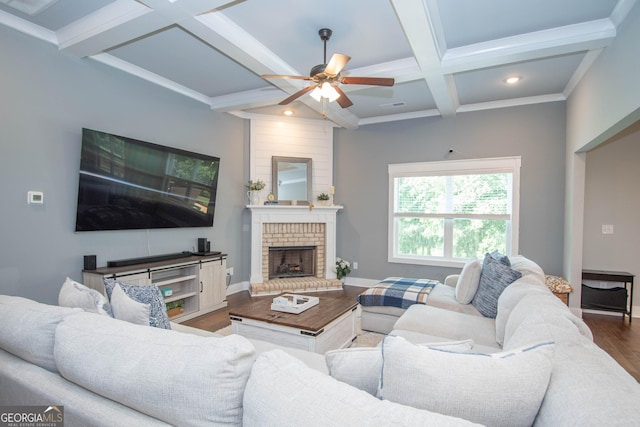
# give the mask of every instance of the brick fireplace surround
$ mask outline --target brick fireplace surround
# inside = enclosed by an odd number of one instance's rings
[[[251,266],[250,289],[251,295],[271,295],[283,292],[325,291],[342,289],[342,282],[337,279],[334,269],[336,254],[336,213],[342,206],[320,206],[311,208],[307,206],[291,206],[267,205],[265,206],[248,206],[252,213],[251,236]],[[268,280],[268,248],[272,247],[315,246],[317,251],[316,273],[314,277],[295,277]]]

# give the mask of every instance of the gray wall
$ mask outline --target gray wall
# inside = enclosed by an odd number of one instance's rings
[[[638,245],[640,238],[640,228],[638,224],[638,212],[640,212],[640,192],[637,187],[640,180],[640,171],[638,164],[640,157],[640,121],[622,134],[586,154],[586,170],[583,265],[585,269],[596,269],[628,272],[640,277],[640,249]],[[614,234],[602,234],[602,224],[614,225]],[[635,306],[638,306],[639,296],[636,288]]]
[[[45,302],[56,302],[58,291],[66,275],[80,281],[84,254],[97,254],[99,267],[110,260],[191,250],[199,236],[210,238],[213,248],[229,253],[229,266],[235,266],[236,278],[248,277],[248,261],[243,263],[243,253],[248,253],[242,229],[242,214],[246,199],[243,191],[247,129],[244,120],[213,112],[206,106],[88,59],[79,59],[59,52],[55,47],[0,26],[0,95],[0,177],[0,239],[0,293],[24,296]],[[74,233],[78,172],[82,126],[221,157],[221,165],[214,227],[172,230],[90,232]],[[44,191],[45,205],[27,205],[28,190]]]
[[[560,274],[562,270],[565,140],[565,104],[560,102],[460,114],[453,118],[427,118],[364,126],[356,130],[337,129],[335,133],[334,162],[336,202],[346,207],[338,214],[338,256],[353,261],[358,261],[359,269],[349,276],[356,278],[379,279],[389,276],[425,277],[442,280],[445,276],[459,270],[441,267],[418,266],[387,263],[388,164],[446,160],[450,149],[454,150],[453,158],[484,158],[506,156],[521,156],[520,253],[536,261],[548,274]]]
[[[45,302],[55,302],[60,285],[67,275],[81,281],[82,255],[95,253],[101,266],[109,260],[191,250],[198,236],[210,238],[213,248],[229,253],[229,266],[234,266],[233,284],[249,281],[249,219],[244,188],[248,175],[249,121],[210,111],[206,106],[93,61],[70,56],[45,43],[0,26],[0,77],[0,150],[0,193],[2,200],[0,207],[0,293],[19,295]],[[445,159],[450,147],[460,153],[458,157],[522,156],[522,179],[520,252],[537,261],[550,273],[559,273],[562,265],[562,236],[565,104],[554,103],[456,115],[452,119],[430,118],[364,126],[356,130],[336,129],[334,148],[336,201],[346,206],[338,215],[338,255],[361,264],[352,276],[376,280],[390,275],[411,275],[441,279],[452,270],[387,263],[387,164]],[[74,233],[81,130],[82,126],[221,157],[221,171],[214,227],[180,230],[123,231]],[[44,207],[26,204],[28,190],[44,191]]]

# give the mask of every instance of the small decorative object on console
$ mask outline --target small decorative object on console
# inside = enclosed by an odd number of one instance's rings
[[[283,294],[273,299],[271,306],[271,310],[291,313],[298,314],[318,304],[320,299],[317,297],[308,296],[292,294]]]

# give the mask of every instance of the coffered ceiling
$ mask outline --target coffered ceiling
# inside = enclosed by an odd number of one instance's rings
[[[32,4],[38,0],[0,0],[0,24],[53,44],[61,53],[99,62],[191,98],[217,111],[248,117],[258,114],[280,115],[288,107],[296,117],[323,119],[323,115],[339,126],[355,128],[366,124],[431,116],[450,116],[467,111],[565,100],[601,50],[610,44],[635,0],[540,0],[523,2],[510,0],[273,0],[55,0],[33,16],[13,8],[17,3]],[[327,57],[339,52],[352,57],[341,75],[393,77],[397,83],[392,87],[341,85],[355,105],[343,110],[337,103],[319,103],[307,94],[285,107],[277,103],[310,83],[304,80],[262,79],[261,74],[309,75],[310,68],[323,62],[323,44],[317,32],[324,27],[334,31],[327,45]],[[508,85],[504,79],[513,76],[521,77],[518,84]]]

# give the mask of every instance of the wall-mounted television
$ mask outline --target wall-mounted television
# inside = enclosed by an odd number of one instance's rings
[[[76,231],[173,228],[188,227],[208,227],[213,226],[220,158],[83,128],[76,223]]]

